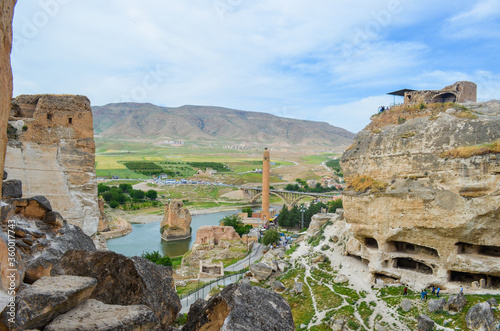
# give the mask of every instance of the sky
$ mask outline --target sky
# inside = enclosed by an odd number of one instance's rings
[[[162,106],[204,105],[270,113],[282,117],[326,122],[356,133],[364,128],[380,106],[402,101],[386,94],[403,88],[418,89],[440,89],[459,80],[469,80],[478,84],[478,101],[500,98],[500,0],[415,1],[405,0],[314,0],[141,0],[18,0],[14,14],[12,62],[14,81],[14,95],[49,93],[86,95],[94,106],[117,102],[146,102]]]

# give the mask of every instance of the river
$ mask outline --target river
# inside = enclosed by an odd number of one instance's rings
[[[234,214],[236,211],[218,212],[217,213],[192,216],[192,220],[191,224],[192,230],[192,237],[189,239],[167,242],[161,239],[160,230],[160,221],[151,223],[141,224],[132,224],[133,231],[128,235],[121,237],[107,240],[107,245],[109,250],[122,254],[129,257],[134,256],[139,256],[145,252],[159,251],[165,256],[173,257],[180,256],[187,252],[196,240],[196,233],[199,227],[205,225],[219,225],[219,221],[225,216]]]

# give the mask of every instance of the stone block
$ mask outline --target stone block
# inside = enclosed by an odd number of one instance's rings
[[[22,192],[22,183],[20,180],[14,179],[12,180],[7,180],[2,182],[2,198],[4,199],[21,198],[23,193]]]

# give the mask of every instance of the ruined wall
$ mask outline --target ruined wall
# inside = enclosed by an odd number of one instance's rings
[[[453,111],[442,113],[436,118],[422,117],[409,120],[403,124],[387,126],[378,134],[364,129],[356,137],[352,148],[344,153],[341,163],[347,183],[351,189],[344,192],[343,201],[346,221],[355,238],[348,242],[347,253],[359,257],[368,262],[371,273],[387,275],[411,284],[417,282],[421,285],[438,284],[442,286],[455,281],[470,281],[485,277],[492,286],[500,287],[500,163],[500,153],[489,153],[463,158],[444,157],[441,153],[457,147],[473,146],[500,140],[500,104],[495,102],[470,106],[477,119],[466,119],[454,116]],[[354,190],[369,182],[375,183],[367,192]]]
[[[93,123],[90,102],[85,96],[65,95],[22,95],[12,100],[12,108],[9,122],[17,131],[17,138],[10,140],[7,147],[5,168],[9,175],[9,179],[20,179],[23,183],[23,196],[28,197],[38,195],[46,196],[50,200],[54,210],[58,210],[67,221],[82,228],[85,233],[90,235],[96,232],[99,221],[99,214],[95,165],[95,146],[93,136]]]
[[[466,81],[459,81],[440,90],[425,90],[406,92],[404,96],[404,103],[408,104],[431,103],[448,102],[464,103],[469,101],[472,102],[477,102],[477,86],[475,83]]]
[[[0,32],[0,127],[0,173],[3,173],[5,157],[5,152],[7,144],[7,124],[10,111],[10,101],[12,97],[12,74],[10,60],[10,56],[12,44],[12,21],[16,0],[3,0],[0,4],[1,15]],[[0,186],[0,197],[1,195],[1,184]]]
[[[196,244],[205,244],[218,245],[221,240],[242,240],[238,234],[233,227],[229,226],[202,226],[197,230]]]
[[[161,223],[161,233],[162,239],[167,241],[176,240],[186,239],[191,237],[191,230],[190,226],[192,218],[187,208],[183,208],[183,202],[179,200],[174,200],[169,202],[169,204],[165,205],[165,211],[164,216]]]

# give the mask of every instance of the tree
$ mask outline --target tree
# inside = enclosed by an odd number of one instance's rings
[[[331,213],[335,213],[338,208],[343,208],[343,204],[342,199],[337,199],[328,202],[328,212]]]
[[[143,257],[159,265],[170,266],[172,266],[172,262],[170,258],[167,256],[163,256],[158,252],[160,251],[154,251],[152,252],[146,252],[141,255]]]
[[[244,212],[245,214],[246,212],[248,217],[252,217],[252,215],[253,211],[251,207],[246,207],[242,209],[243,214]]]
[[[267,230],[262,239],[262,243],[267,246],[268,245],[272,244],[279,241],[279,235],[277,231],[275,230]]]
[[[289,221],[289,211],[286,205],[284,203],[282,210],[281,210],[277,220],[279,225],[283,227],[286,227],[290,226]]]
[[[131,193],[133,189],[131,184],[122,183],[121,185],[120,183],[118,187],[122,192],[127,193]]]
[[[103,183],[99,183],[98,186],[98,195],[100,195],[104,193],[104,192],[108,192],[110,189],[110,187]]]
[[[139,199],[144,199],[145,195],[145,192],[141,190],[132,190],[130,193],[130,197],[134,199],[141,200]]]
[[[241,236],[248,233],[252,227],[252,226],[248,224],[246,225],[242,222],[240,218],[238,218],[238,215],[234,214],[233,215],[229,215],[220,220],[220,224],[226,226],[230,226],[234,228],[237,233]]]
[[[157,191],[150,189],[152,190],[148,190],[145,195],[146,195],[147,198],[151,200],[155,200],[157,197]]]
[[[114,209],[115,209],[119,206],[119,202],[115,200],[112,200],[109,204],[110,207]]]
[[[301,213],[297,205],[294,205],[290,211],[289,215],[289,226],[300,226],[301,218]]]

